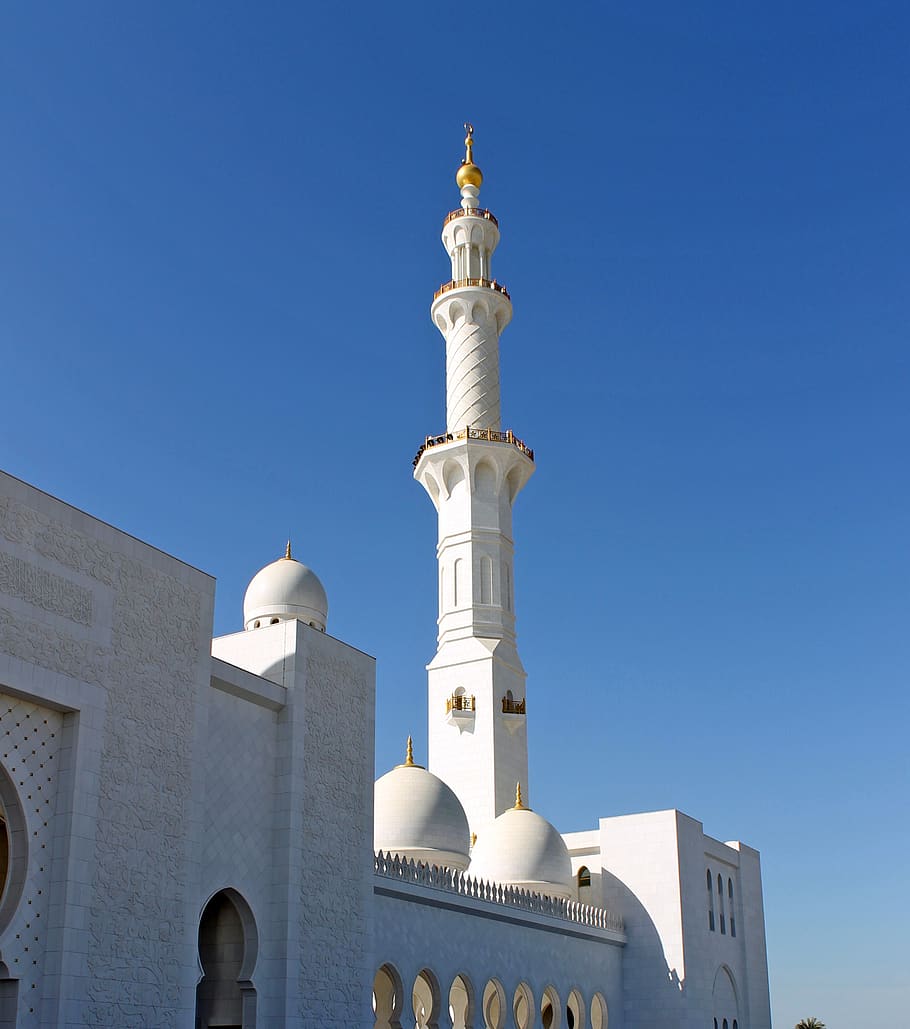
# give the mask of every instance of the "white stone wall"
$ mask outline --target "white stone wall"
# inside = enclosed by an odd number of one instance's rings
[[[8,811],[8,831],[23,835],[30,857],[23,868],[24,882],[12,882],[9,890],[15,894],[4,903],[2,916],[6,928],[0,939],[0,952],[11,976],[19,980],[18,1028],[27,1029],[41,1025],[41,1002],[45,992],[45,979],[48,969],[46,928],[49,924],[51,888],[57,870],[53,861],[56,811],[61,779],[66,777],[62,751],[67,741],[63,713],[17,696],[0,693],[0,756],[5,774],[2,793],[12,790],[16,798],[13,810]],[[10,871],[18,874],[15,850]],[[10,903],[18,900],[15,910],[10,910]]]
[[[482,1029],[484,1022],[479,1009],[486,981],[494,977],[502,984],[507,1000],[507,1026],[514,1026],[511,1010],[513,997],[520,983],[528,984],[534,999],[534,1025],[540,1026],[540,1005],[544,990],[553,986],[560,1000],[560,1026],[565,1027],[565,1006],[572,989],[579,990],[587,1009],[594,994],[600,992],[608,1004],[609,1029],[625,1029],[622,1000],[623,948],[619,938],[544,917],[538,917],[478,901],[462,900],[442,891],[397,884],[378,876],[375,881],[376,944],[374,954],[374,972],[386,963],[395,967],[404,987],[404,1011],[400,1019],[402,1026],[414,1025],[410,994],[416,976],[426,968],[439,983],[440,1025],[447,1025],[448,992],[457,974],[468,980],[475,994],[474,1029]],[[370,1018],[355,1024],[372,1025]]]
[[[6,475],[0,477],[0,691],[63,711],[63,743],[49,845],[29,847],[29,877],[50,856],[49,911],[28,952],[45,970],[40,986],[22,979],[19,992],[40,998],[41,1025],[147,1026],[192,1024],[195,984],[194,861],[199,839],[193,761],[199,726],[199,708],[208,685],[207,643],[211,628],[213,584],[209,577]],[[0,955],[13,954],[15,927],[0,925]]]
[[[702,1029],[713,1024],[714,1014],[738,1021],[739,1029],[770,1029],[770,1009],[758,854],[740,844],[726,845],[705,835],[700,822],[674,810],[602,819],[599,826],[602,903],[623,915],[628,939],[624,972],[626,1022],[628,1029]],[[719,905],[715,909],[715,930],[709,928],[706,874],[710,867],[714,881],[719,873],[726,887],[733,879],[736,937],[731,932],[728,903],[725,907],[725,932],[720,932]],[[578,833],[565,838],[574,851],[573,864],[593,862],[590,834]],[[716,1011],[715,982],[719,996],[725,993],[728,976],[737,1000],[734,1011],[726,999]],[[747,853],[749,863],[740,860]]]
[[[352,1012],[362,1012],[368,1003],[372,976],[370,955],[374,753],[375,663],[370,657],[302,623],[291,621],[213,640],[213,654],[286,688],[285,704],[277,713],[276,773],[273,810],[275,851],[271,876],[271,924],[276,939],[254,981],[268,1003],[260,1009],[267,1024],[309,1028],[352,1026]]]

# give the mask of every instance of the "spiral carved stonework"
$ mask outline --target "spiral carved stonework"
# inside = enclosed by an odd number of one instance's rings
[[[462,319],[446,333],[447,369],[447,429],[451,432],[468,426],[500,430],[499,340],[495,319],[486,315],[481,305],[475,305],[473,319]]]

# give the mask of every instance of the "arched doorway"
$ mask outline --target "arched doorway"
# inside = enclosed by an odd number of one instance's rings
[[[734,1019],[738,1020],[738,1006],[736,986],[731,971],[725,964],[718,968],[715,978],[713,993],[714,1014],[718,1021],[719,1025],[725,1025],[728,1029]]]
[[[197,987],[196,1006],[196,1029],[256,1029],[256,992],[251,980],[258,949],[258,938],[251,910],[241,895],[232,889],[224,889],[215,894],[206,905],[201,916],[198,941],[199,959],[202,975]]]

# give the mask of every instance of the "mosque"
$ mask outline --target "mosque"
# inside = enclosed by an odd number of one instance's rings
[[[535,813],[529,793],[526,676],[517,650],[512,525],[513,502],[535,469],[534,452],[501,422],[498,339],[512,316],[511,300],[490,265],[501,234],[495,216],[480,206],[481,171],[473,160],[473,130],[467,125],[466,154],[455,175],[462,202],[442,222],[452,278],[436,291],[430,312],[446,346],[446,430],[426,438],[414,461],[414,476],[429,495],[438,516],[438,649],[428,668],[428,758],[421,767],[408,744],[402,763],[373,782],[375,660],[327,633],[329,603],[318,576],[287,551],[252,577],[243,602],[243,630],[212,640],[214,585],[212,577],[32,487],[0,472],[0,1028],[97,1027],[451,1029],[769,1029],[771,1021],[759,853],[748,845],[709,838],[700,822],[676,810],[601,817],[593,830],[570,832]]]

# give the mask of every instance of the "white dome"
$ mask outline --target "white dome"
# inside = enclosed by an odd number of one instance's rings
[[[326,628],[328,603],[325,591],[318,577],[310,568],[291,557],[289,543],[286,556],[264,567],[252,579],[245,593],[243,608],[245,628],[249,630],[278,621],[298,619],[322,631]]]
[[[500,815],[478,838],[473,850],[469,873],[474,878],[504,884],[510,884],[529,891],[562,898],[571,898],[573,876],[569,852],[560,834],[547,820],[528,808],[516,806]]]
[[[374,850],[403,856],[413,860],[465,871],[469,861],[469,827],[465,812],[455,793],[440,779],[419,765],[407,763],[395,767],[376,781],[374,791]]]

